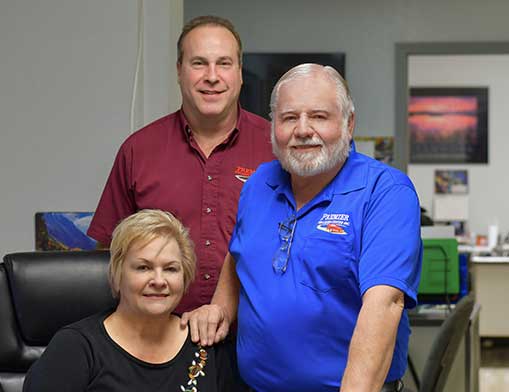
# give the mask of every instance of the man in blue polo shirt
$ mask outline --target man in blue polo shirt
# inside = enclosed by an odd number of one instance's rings
[[[258,392],[369,391],[397,391],[401,389],[400,379],[405,371],[410,328],[405,308],[415,307],[421,260],[420,222],[419,202],[412,183],[403,173],[356,152],[351,142],[354,126],[354,108],[347,84],[334,68],[313,64],[303,64],[288,71],[276,84],[271,98],[273,150],[278,160],[261,166],[245,185],[240,198],[236,225],[212,304],[183,316],[183,322],[190,320],[192,338],[208,344],[223,338],[238,312],[238,357],[240,373],[249,386]]]

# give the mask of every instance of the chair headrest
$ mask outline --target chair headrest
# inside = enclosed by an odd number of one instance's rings
[[[43,346],[47,345],[52,336],[63,326],[100,311],[115,306],[116,302],[112,297],[107,278],[107,270],[109,259],[109,251],[93,251],[89,252],[32,252],[8,254],[3,258],[13,301],[14,310],[22,336],[26,344]]]

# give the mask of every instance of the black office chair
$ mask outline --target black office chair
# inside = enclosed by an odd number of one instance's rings
[[[474,306],[474,299],[472,293],[459,301],[454,309],[440,327],[438,334],[433,343],[424,368],[420,383],[419,392],[443,392],[449,374],[461,343],[464,338],[468,328],[470,319]],[[411,389],[404,388],[403,392],[411,392]]]
[[[20,392],[27,371],[34,361],[38,359],[57,330],[66,325],[102,310],[115,306],[116,301],[112,298],[107,279],[107,271],[109,251],[94,251],[92,252],[30,252],[9,254],[4,257],[4,263],[0,263],[0,392]]]

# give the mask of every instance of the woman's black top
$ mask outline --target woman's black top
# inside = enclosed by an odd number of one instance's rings
[[[103,322],[112,312],[111,310],[87,318],[65,327],[55,334],[42,356],[30,369],[26,377],[23,392],[138,392],[145,391],[149,392],[184,391],[213,392],[244,391],[244,386],[238,379],[235,363],[235,351],[232,342],[223,343],[210,347],[200,353],[200,347],[193,343],[189,335],[179,353],[170,361],[160,364],[151,364],[135,358],[113,341],[106,331]]]

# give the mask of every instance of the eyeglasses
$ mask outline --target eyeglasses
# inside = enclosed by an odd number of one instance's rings
[[[288,263],[290,256],[290,250],[297,221],[296,217],[293,215],[283,222],[278,223],[278,231],[281,244],[273,258],[273,268],[276,273],[281,274],[285,273]]]

